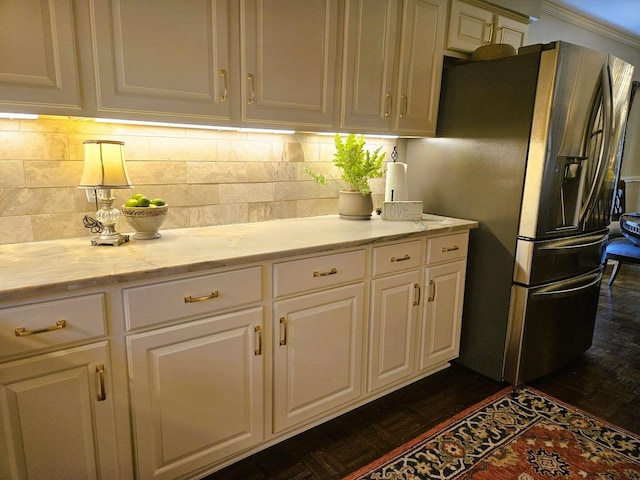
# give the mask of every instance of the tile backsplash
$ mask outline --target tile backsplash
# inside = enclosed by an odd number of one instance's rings
[[[333,179],[328,186],[317,185],[304,171],[305,167],[326,174],[328,178],[339,179],[339,173],[332,163],[334,148],[333,137],[310,134],[247,133],[197,129],[98,123],[93,120],[61,117],[42,117],[37,120],[0,120],[0,244],[17,243],[93,235],[82,225],[84,215],[95,216],[96,205],[87,201],[85,191],[77,188],[83,165],[83,141],[99,139],[123,141],[127,169],[134,189],[114,190],[116,198],[114,205],[122,205],[133,193],[140,192],[150,197],[163,197],[170,207],[163,229],[251,222],[337,213],[338,181]],[[392,148],[402,139],[367,138],[367,148],[374,149],[381,145],[390,161]],[[384,178],[371,181],[376,207],[381,204],[384,194]],[[117,225],[119,231],[129,233],[130,229],[123,217]]]

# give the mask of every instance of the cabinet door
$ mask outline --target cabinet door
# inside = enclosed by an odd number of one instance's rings
[[[61,114],[79,114],[81,102],[75,27],[76,20],[71,0],[47,1],[33,0],[0,1],[0,84],[0,104],[3,110],[11,112],[23,112]]]
[[[493,32],[493,13],[485,9],[456,0],[452,0],[449,21],[447,48],[467,52],[472,52],[479,47],[491,43]]]
[[[425,276],[425,298],[421,324],[419,362],[419,369],[424,370],[456,358],[459,353],[460,335],[464,289],[466,260],[464,260],[427,268]]]
[[[0,365],[0,478],[7,479],[51,480],[124,478],[125,474],[119,471],[116,450],[113,396],[111,385],[107,342],[95,344],[11,362]]]
[[[396,97],[398,105],[395,111],[394,130],[401,134],[414,135],[435,135],[441,80],[446,20],[446,0],[408,0],[403,5],[402,38],[400,46],[400,65]]]
[[[413,374],[415,369],[415,358],[416,318],[420,301],[419,272],[418,270],[372,280],[369,343],[368,378],[368,391],[372,391]]]
[[[337,55],[337,0],[241,0],[241,55],[243,91],[242,96],[242,120],[256,125],[275,124],[290,126],[309,126],[331,128],[334,123],[334,99],[335,67]]]
[[[127,342],[137,455],[138,477],[146,479],[173,479],[204,467],[241,450],[259,443],[263,438],[263,405],[264,397],[262,340],[263,308],[254,308],[248,310],[209,318],[128,337]]]
[[[341,111],[341,128],[365,128],[371,130],[388,131],[390,127],[392,110],[397,99],[393,98],[395,91],[394,61],[397,45],[398,2],[394,0],[347,0],[345,12],[345,32],[343,42],[343,58],[342,81],[343,97]]]
[[[276,331],[274,338],[274,429],[278,432],[320,414],[325,413],[359,397],[361,393],[362,340],[364,284],[357,284],[275,302],[274,307],[274,319]]]
[[[92,15],[97,57],[98,110],[102,112],[117,112],[121,115],[141,117],[141,113],[155,119],[166,120],[171,114],[197,122],[210,121],[225,124],[230,118],[233,97],[238,102],[239,96],[233,87],[238,85],[237,70],[231,61],[230,40],[229,0],[195,0],[187,2],[177,2],[173,0],[115,0],[109,1],[91,0]]]
[[[525,44],[529,27],[527,23],[520,22],[506,17],[499,16],[496,22],[494,43],[503,43],[512,45],[516,50]]]

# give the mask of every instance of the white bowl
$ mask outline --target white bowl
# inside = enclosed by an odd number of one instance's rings
[[[157,232],[166,218],[168,210],[168,205],[153,207],[121,207],[122,214],[127,220],[129,224],[136,232],[133,236],[134,239],[145,240],[159,238],[162,236]]]

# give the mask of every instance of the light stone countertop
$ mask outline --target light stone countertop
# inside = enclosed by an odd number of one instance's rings
[[[264,261],[303,254],[321,252],[425,235],[444,234],[468,230],[479,226],[476,221],[424,215],[422,221],[383,221],[376,215],[369,221],[342,220],[336,215],[325,216],[206,227],[161,230],[161,238],[147,241],[134,239],[118,247],[108,246],[91,246],[89,237],[4,245],[0,245],[0,301],[16,300],[39,295],[75,291],[80,289],[155,278],[167,275],[202,271],[214,268]]]

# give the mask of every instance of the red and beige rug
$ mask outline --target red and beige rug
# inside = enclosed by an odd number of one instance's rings
[[[514,390],[509,388],[480,403],[347,477],[345,480],[545,480],[553,479],[602,480],[640,480],[640,437],[603,421],[530,388]]]

